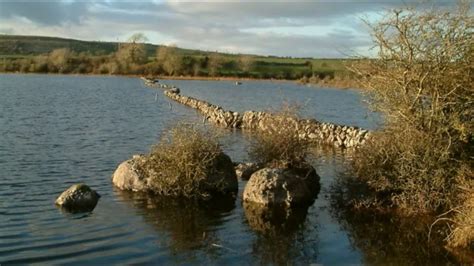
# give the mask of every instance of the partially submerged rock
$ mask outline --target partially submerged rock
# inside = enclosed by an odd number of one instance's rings
[[[312,203],[317,196],[320,188],[319,181],[319,177],[314,168],[308,165],[308,166],[301,168],[264,168],[252,174],[247,184],[243,193],[243,200],[246,202],[251,202],[265,206],[285,206],[308,205]]]
[[[155,192],[162,195],[160,189],[165,189],[160,181],[160,186],[153,185],[155,184],[159,178],[165,178],[151,169],[141,169],[142,166],[147,164],[148,157],[141,155],[134,155],[132,159],[126,161],[121,163],[113,174],[112,179],[113,184],[118,188],[122,190],[127,190],[139,192]],[[216,193],[223,194],[224,193],[237,192],[238,188],[238,183],[233,164],[229,156],[223,153],[216,156],[211,167],[212,171],[197,185],[209,194]]]
[[[132,159],[122,162],[118,167],[114,173],[112,177],[112,181],[114,185],[118,188],[122,190],[143,191],[149,190],[148,179],[139,171],[138,166],[138,162],[145,160],[145,157],[142,155],[134,155]]]
[[[215,159],[211,168],[213,171],[201,182],[205,190],[212,193],[218,193],[220,194],[225,193],[238,192],[238,182],[234,167],[230,157],[224,153],[220,153]]]
[[[238,179],[241,180],[249,180],[252,174],[257,171],[264,167],[263,166],[259,164],[255,163],[240,163],[235,166],[235,171]]]
[[[55,204],[69,211],[73,212],[92,211],[96,206],[100,196],[97,192],[93,190],[88,186],[81,183],[73,185],[65,191],[56,199]]]
[[[172,87],[172,88],[168,90],[168,91],[172,93],[179,94],[180,93],[180,89],[176,87]]]

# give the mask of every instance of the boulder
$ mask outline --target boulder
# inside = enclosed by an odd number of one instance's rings
[[[299,168],[264,168],[252,174],[243,192],[243,200],[246,202],[251,202],[265,206],[279,206],[281,205],[290,207],[299,205],[302,206],[311,204],[317,196],[320,188],[319,181],[319,177],[313,167],[309,166]]]
[[[152,191],[160,193],[159,188],[153,185],[152,178],[159,178],[159,174],[150,169],[143,171],[139,169],[138,165],[145,165],[146,163],[147,157],[142,155],[134,155],[132,159],[126,161],[120,164],[112,176],[112,183],[118,188],[122,190],[127,190],[139,192],[147,192]],[[202,180],[199,186],[204,190],[211,193],[216,192],[222,192],[226,193],[231,192],[237,192],[238,188],[238,183],[233,164],[229,156],[223,153],[221,153],[215,158],[211,167],[212,170],[206,178]]]
[[[235,166],[235,171],[238,179],[241,180],[249,180],[251,175],[262,168],[262,166],[256,163],[239,163],[239,164]]]
[[[122,190],[145,191],[149,190],[148,180],[138,169],[137,164],[139,160],[145,160],[145,157],[142,155],[134,155],[132,159],[122,162],[118,167],[114,173],[112,177],[112,181],[114,185],[118,188]]]
[[[92,211],[96,206],[100,196],[97,192],[93,190],[88,186],[81,183],[73,185],[65,191],[56,199],[55,204],[69,211],[73,212]]]
[[[203,182],[206,190],[210,192],[222,192],[226,193],[238,191],[238,182],[234,166],[229,156],[224,153],[220,153],[215,159],[211,168],[212,170],[211,172]]]

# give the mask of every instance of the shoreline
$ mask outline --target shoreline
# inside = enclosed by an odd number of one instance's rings
[[[355,87],[339,86],[336,84],[324,83],[326,84],[310,83],[302,83],[298,80],[278,79],[266,79],[235,77],[216,77],[194,76],[163,76],[157,75],[155,79],[164,80],[190,80],[213,81],[265,81],[279,83],[294,83],[299,85],[308,87],[313,88],[336,89],[345,90],[363,90]],[[80,76],[103,77],[120,77],[135,78],[146,77],[146,75],[126,74],[112,74],[76,73],[46,73],[24,72],[0,72],[0,74],[11,75],[38,75],[69,76]]]

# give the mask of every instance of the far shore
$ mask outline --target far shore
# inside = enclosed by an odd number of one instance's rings
[[[302,83],[298,80],[278,79],[270,78],[272,79],[263,79],[244,77],[217,77],[195,76],[166,76],[158,75],[156,76],[148,76],[155,78],[159,80],[191,80],[214,81],[267,81],[281,83],[295,83],[299,84],[303,86],[323,88],[342,89],[342,90],[351,89],[356,90],[360,90],[359,88],[346,86],[340,86],[336,83],[332,84],[330,81],[323,84],[313,83]],[[0,74],[21,75],[43,75],[66,76],[94,76],[101,77],[105,76],[134,78],[147,77],[146,75],[124,74],[112,74],[76,73],[47,73],[25,72],[0,72]]]

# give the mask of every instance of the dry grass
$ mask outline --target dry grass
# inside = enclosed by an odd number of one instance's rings
[[[457,160],[449,151],[442,149],[444,141],[433,137],[421,131],[408,128],[404,130],[400,129],[390,129],[374,134],[369,141],[354,154],[352,167],[357,177],[367,185],[378,197],[372,200],[385,204],[385,208],[395,207],[407,213],[426,213],[443,211],[450,208],[458,203],[458,184],[461,179],[465,181],[467,177],[455,178],[466,163],[461,160]],[[381,196],[386,198],[381,201]]]
[[[298,167],[304,164],[309,151],[309,143],[307,140],[300,138],[297,129],[297,125],[298,117],[297,113],[298,107],[286,105],[282,107],[279,111],[275,113],[269,118],[270,126],[265,130],[259,131],[254,137],[251,149],[249,153],[251,159],[262,165],[266,165]]]
[[[474,252],[474,177],[471,168],[471,170],[466,169],[465,174],[470,176],[469,182],[460,188],[465,192],[461,195],[464,201],[462,205],[458,208],[454,209],[454,217],[450,219],[452,226],[452,230],[450,234],[447,239],[448,241],[448,246],[454,248],[467,248]]]
[[[150,153],[144,163],[141,167],[151,179],[151,185],[153,190],[159,194],[169,196],[200,197],[206,198],[210,196],[209,192],[213,190],[220,192],[220,184],[214,182],[208,177],[219,175],[222,170],[230,162],[231,169],[233,169],[231,161],[222,151],[215,134],[199,129],[193,125],[183,124],[179,125],[164,133],[159,143],[153,147]]]

